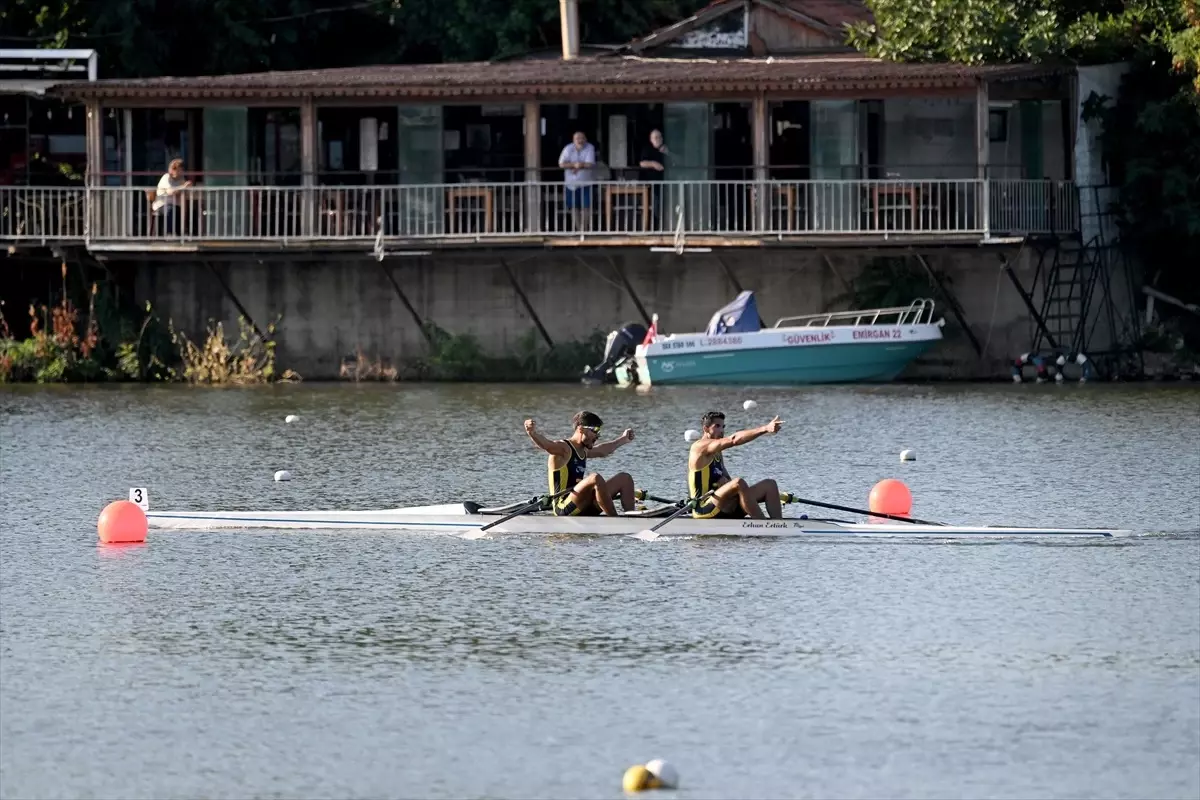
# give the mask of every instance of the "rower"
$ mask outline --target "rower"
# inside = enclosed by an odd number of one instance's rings
[[[602,425],[601,419],[592,412],[580,411],[572,418],[573,432],[569,439],[553,441],[541,435],[532,419],[525,420],[524,427],[533,443],[548,454],[547,462],[551,495],[558,495],[567,490],[571,491],[553,500],[552,510],[556,516],[572,516],[605,514],[613,516],[617,515],[613,499],[619,496],[624,512],[635,509],[635,492],[633,479],[629,473],[621,472],[607,480],[595,473],[585,475],[587,458],[609,456],[621,446],[633,440],[634,432],[627,428],[621,436],[608,442],[597,444]]]
[[[723,462],[722,454],[726,449],[745,444],[767,434],[774,434],[781,429],[781,421],[777,416],[761,427],[737,432],[731,436],[725,437],[725,414],[711,410],[702,416],[702,436],[691,445],[688,462],[688,476],[689,498],[696,500],[715,489],[713,495],[699,503],[692,513],[692,517],[701,519],[750,517],[764,518],[759,503],[766,503],[769,516],[773,519],[782,518],[781,498],[776,481],[768,479],[749,486],[743,478],[731,478]]]

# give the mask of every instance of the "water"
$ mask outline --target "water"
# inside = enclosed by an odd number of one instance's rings
[[[880,387],[790,391],[676,390],[643,395],[578,387],[301,386],[249,390],[18,387],[0,393],[0,794],[4,797],[619,797],[623,769],[660,755],[676,763],[684,781],[676,797],[1200,797],[1200,391],[1187,387]],[[638,484],[664,494],[683,492],[684,431],[709,407],[727,411],[731,429],[781,415],[785,431],[728,454],[734,472],[833,502],[860,506],[876,479],[901,476],[914,491],[916,516],[948,522],[1127,526],[1146,536],[1114,542],[960,544],[701,540],[642,542],[568,537],[469,541],[420,533],[152,532],[148,546],[99,548],[94,525],[99,509],[134,485],[150,487],[152,505],[162,509],[373,507],[463,499],[502,503],[544,492],[544,462],[521,430],[527,415],[552,434],[581,406],[605,417],[605,438],[630,425],[638,438],[596,469],[633,471]],[[274,484],[272,473],[285,467],[295,480]],[[916,449],[917,463],[897,462],[904,448]]]

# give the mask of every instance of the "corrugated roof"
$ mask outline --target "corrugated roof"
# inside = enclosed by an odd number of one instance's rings
[[[77,99],[132,97],[230,97],[279,96],[354,97],[359,96],[426,97],[522,95],[532,99],[562,97],[583,93],[651,95],[685,91],[735,91],[816,92],[879,88],[950,88],[971,86],[980,78],[996,80],[1057,75],[1070,68],[1028,65],[971,66],[956,64],[920,64],[887,62],[856,55],[831,55],[788,58],[645,58],[633,56],[581,58],[568,61],[530,60],[525,61],[373,66],[338,69],[273,72],[217,76],[103,80],[60,84],[53,93]]]

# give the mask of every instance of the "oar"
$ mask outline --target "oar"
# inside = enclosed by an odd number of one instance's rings
[[[781,493],[781,499],[786,503],[796,503],[869,516],[885,518],[892,520],[914,524],[938,526],[942,526],[946,523],[924,521],[919,519],[860,509],[816,501],[798,497],[791,493]]]
[[[654,541],[661,535],[656,532],[674,519],[695,508],[702,502],[712,496],[715,490],[707,493],[696,499],[687,501],[679,508],[662,521],[650,528],[631,535],[630,536],[641,541],[650,542]]]
[[[475,540],[483,537],[492,528],[526,513],[541,508],[546,503],[569,493],[572,490],[568,489],[555,494],[539,496],[526,505],[495,521],[484,525],[479,528],[461,535],[460,538],[468,540]]]

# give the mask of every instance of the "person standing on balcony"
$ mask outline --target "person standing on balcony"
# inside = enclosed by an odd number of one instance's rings
[[[183,179],[183,160],[174,158],[169,164],[168,170],[160,179],[157,186],[156,197],[152,207],[157,219],[160,233],[171,235],[181,232],[181,206],[182,192],[192,187],[192,181]]]
[[[652,229],[656,231],[662,231],[662,200],[666,158],[668,152],[663,140],[663,136],[660,130],[651,130],[648,144],[644,146],[639,157],[639,181],[649,184],[651,208],[650,220]]]
[[[559,165],[565,172],[564,176],[566,208],[571,211],[575,230],[585,230],[590,228],[592,183],[594,179],[593,173],[596,163],[596,154],[594,146],[588,142],[584,133],[576,132],[573,137],[573,141],[565,147],[560,155]]]

